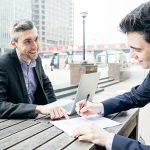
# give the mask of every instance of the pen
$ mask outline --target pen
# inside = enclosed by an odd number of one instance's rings
[[[87,94],[86,101],[85,99],[85,104],[86,104],[90,96],[90,94]],[[80,110],[85,106],[83,105],[81,105],[79,112],[80,114]]]

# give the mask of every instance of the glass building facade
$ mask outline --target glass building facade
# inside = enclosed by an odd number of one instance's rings
[[[54,46],[52,45],[58,46],[73,45],[74,41],[74,15],[73,17],[74,11],[74,7],[73,0],[33,0],[32,3],[32,13],[33,11],[32,18],[33,20],[38,29],[42,48],[44,49],[42,50],[47,50],[49,46]]]
[[[6,49],[11,48],[10,41],[9,29],[12,23],[17,20],[24,19],[30,19],[32,18],[31,1],[32,0],[23,0],[25,1],[17,0],[0,0],[0,32],[0,48],[2,49]]]
[[[49,46],[72,45],[73,45],[74,39],[74,21],[73,23],[74,18],[73,13],[74,15],[74,9],[73,0],[23,0],[25,1],[17,0],[0,0],[0,21],[1,19],[0,26],[0,48],[2,49],[6,49],[11,48],[10,42],[9,29],[12,23],[17,20],[24,19],[28,19],[33,21],[38,29],[41,46],[41,50],[48,50]]]

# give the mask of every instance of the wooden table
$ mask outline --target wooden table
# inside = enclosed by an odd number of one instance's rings
[[[42,150],[58,150],[62,149],[69,150],[87,150],[104,149],[91,143],[84,142],[80,142],[74,138],[70,137],[62,131],[58,129],[50,123],[49,124],[49,119],[43,118],[38,119],[18,120],[9,119],[11,120],[4,119],[0,119],[0,150],[4,149],[23,150],[37,149]],[[111,118],[116,121],[121,122],[122,124],[118,126],[110,128],[107,128],[108,131],[136,139],[137,139],[138,133],[138,122],[139,110],[137,109],[133,109],[126,112],[123,112],[109,116],[109,118]]]

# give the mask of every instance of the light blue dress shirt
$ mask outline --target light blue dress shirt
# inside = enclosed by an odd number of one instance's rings
[[[28,100],[29,104],[33,104],[35,100],[34,96],[37,86],[37,79],[34,73],[34,68],[36,67],[36,63],[35,59],[33,62],[32,60],[30,64],[28,64],[23,60],[21,58],[19,54],[18,50],[16,50],[17,55],[19,59],[23,73],[24,78],[27,91],[28,95]]]

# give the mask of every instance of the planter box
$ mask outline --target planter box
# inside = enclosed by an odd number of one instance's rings
[[[120,64],[118,63],[109,63],[108,66],[108,75],[110,78],[114,78],[116,80],[120,80]]]
[[[70,83],[73,84],[78,84],[80,80],[80,78],[82,74],[86,74],[90,73],[97,72],[97,65],[87,64],[86,65],[84,64],[85,65],[79,64],[70,64]]]

